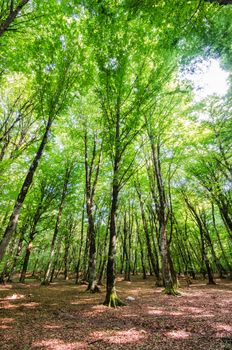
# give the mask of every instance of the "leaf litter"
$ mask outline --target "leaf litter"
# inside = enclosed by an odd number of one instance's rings
[[[104,299],[104,287],[102,293],[90,294],[85,291],[86,286],[80,285],[76,286],[70,281],[59,281],[45,287],[36,282],[25,284],[13,283],[0,286],[0,350],[80,350],[91,349],[102,350],[111,349],[118,350],[123,349],[132,350],[232,350],[232,281],[218,280],[216,285],[210,286],[203,281],[194,281],[190,287],[180,287],[181,296],[177,297],[167,296],[162,293],[162,288],[154,287],[154,281],[151,276],[146,280],[142,280],[140,276],[132,276],[132,282],[123,281],[120,277],[117,282],[117,290],[120,297],[125,300],[130,296],[127,306],[115,309],[101,305]]]

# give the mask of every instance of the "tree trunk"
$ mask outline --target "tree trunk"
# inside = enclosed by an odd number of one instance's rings
[[[161,227],[160,234],[160,249],[162,261],[162,272],[163,280],[165,288],[164,293],[170,295],[175,295],[177,294],[176,290],[177,284],[176,278],[174,273],[173,275],[173,270],[172,261],[170,257],[169,246],[167,236],[166,225],[162,225]]]
[[[110,233],[109,242],[109,246],[107,266],[107,271],[106,275],[107,279],[106,294],[104,305],[111,307],[121,306],[125,304],[118,298],[115,287],[116,271],[115,263],[116,253],[116,242],[117,238],[116,223],[116,217],[118,202],[118,197],[120,189],[119,180],[119,165],[121,157],[120,154],[122,155],[120,148],[120,114],[118,109],[116,113],[115,134],[115,140],[114,163],[113,170],[112,193],[111,202],[109,235]]]
[[[88,286],[87,290],[88,290],[93,293],[98,292],[99,288],[97,287],[96,272],[96,234],[92,209],[92,204],[88,202],[87,206],[88,220],[88,226],[89,246],[89,265],[88,282]]]
[[[116,293],[115,285],[116,273],[115,263],[116,251],[116,218],[117,206],[119,190],[119,186],[114,182],[116,182],[114,177],[114,181],[112,195],[112,199],[110,217],[110,229],[109,231],[110,235],[108,256],[107,269],[106,277],[107,277],[106,295],[105,300],[103,304],[109,306],[113,307],[125,305],[118,297]]]
[[[144,254],[142,240],[140,235],[138,221],[136,217],[137,232],[138,240],[140,248],[140,253],[142,268],[143,275],[143,279],[146,279],[147,278],[146,273],[146,266]]]
[[[214,209],[214,205],[212,203],[212,212],[213,224],[215,232],[216,232],[217,238],[220,248],[224,261],[226,265],[226,267],[232,277],[232,269],[230,264],[225,253],[224,247],[223,246],[221,240],[216,224]]]
[[[35,237],[36,233],[36,227],[38,223],[42,213],[42,205],[44,197],[43,194],[42,196],[36,210],[34,215],[32,227],[30,232],[26,248],[26,251],[24,259],[23,266],[21,273],[21,275],[19,281],[22,283],[24,283],[26,275],[28,265],[32,247],[32,243]]]
[[[98,179],[100,165],[101,153],[100,154],[98,160],[96,171],[94,173],[94,166],[96,157],[97,147],[96,141],[95,137],[93,143],[92,158],[89,163],[88,154],[88,144],[87,129],[86,129],[84,138],[85,142],[85,179],[86,201],[86,206],[88,222],[88,228],[89,250],[88,275],[88,285],[87,290],[93,293],[100,291],[97,285],[96,274],[96,230],[94,220],[93,208],[94,204],[94,195]],[[96,176],[93,181],[93,175]]]
[[[223,200],[219,201],[218,199],[217,203],[221,216],[226,228],[227,228],[228,233],[231,240],[232,240],[232,220],[229,213],[228,209],[228,205],[225,204]]]
[[[99,270],[98,285],[102,285],[102,281],[105,269],[105,268],[107,261],[107,243],[109,231],[109,222],[108,220],[107,224],[105,236],[104,242],[103,255],[103,259],[101,264],[101,268]]]
[[[159,230],[159,246],[161,255],[162,269],[164,288],[164,293],[171,295],[177,295],[176,289],[177,287],[177,279],[176,274],[174,270],[171,256],[170,251],[170,242],[167,235],[167,226],[169,218],[169,209],[167,200],[166,193],[163,181],[163,177],[160,160],[160,139],[158,136],[156,141],[155,141],[153,133],[152,134],[148,127],[148,135],[150,140],[151,150],[153,169],[153,174],[154,182],[156,182],[158,197],[157,202],[158,206],[157,210],[158,214]],[[145,121],[148,123],[148,120]]]
[[[123,250],[125,259],[124,274],[124,280],[126,281],[130,281],[130,258],[129,251],[127,251],[131,248],[127,246],[128,235],[130,235],[129,230],[129,226],[128,228],[126,217],[126,213],[124,216],[124,225],[123,229],[124,237],[123,243],[124,242],[123,246]],[[128,244],[130,245],[130,243]]]
[[[69,271],[68,264],[69,251],[70,247],[70,243],[69,241],[65,247],[64,260],[64,279],[67,280],[68,280],[68,269]]]
[[[208,279],[208,284],[215,284],[213,277],[213,273],[211,269],[207,253],[205,245],[205,232],[204,225],[202,221],[202,219],[193,206],[189,201],[187,197],[185,197],[185,201],[195,220],[198,226],[200,232],[201,244],[201,250],[203,266],[202,265],[202,270],[204,273],[204,264],[205,265],[207,273]]]
[[[85,208],[85,193],[84,195],[84,199],[82,209],[81,227],[81,232],[80,243],[79,247],[78,260],[75,269],[75,273],[76,275],[75,280],[75,284],[78,284],[79,280],[79,276],[81,260],[82,250],[84,234],[84,226]]]
[[[142,195],[139,187],[136,188],[139,199],[140,204],[141,214],[143,225],[144,230],[145,234],[146,242],[147,247],[148,255],[152,268],[153,272],[155,273],[156,279],[156,285],[159,286],[161,285],[161,282],[159,273],[159,269],[157,265],[157,262],[155,258],[154,254],[152,250],[150,235],[149,233],[147,221],[144,208],[144,204],[142,199]]]
[[[212,241],[210,235],[208,231],[208,227],[207,229],[206,224],[204,221],[205,232],[205,236],[208,244],[210,248],[214,263],[219,273],[220,278],[223,278],[224,276],[225,270],[222,265],[216,254]]]
[[[45,146],[47,142],[49,133],[52,123],[52,119],[49,117],[43,137],[38,150],[35,156],[29,169],[18,196],[12,213],[0,244],[0,262],[2,261],[6,248],[14,232],[19,218],[20,212],[27,194],[30,187],[32,183],[35,172],[38,166],[39,161],[42,156]]]
[[[29,261],[31,250],[31,242],[28,242],[27,244],[26,251],[25,255],[22,269],[19,281],[20,283],[24,283],[25,281],[26,274]]]
[[[22,250],[23,241],[27,224],[24,226],[23,226],[19,239],[17,247],[16,253],[13,260],[12,265],[9,272],[7,280],[9,282],[11,282],[12,277],[14,274],[15,269],[17,262],[18,259]]]
[[[220,5],[232,5],[232,0],[204,0],[205,2],[216,3]]]
[[[57,215],[55,227],[51,244],[50,252],[50,256],[48,265],[43,282],[42,283],[43,285],[47,285],[51,282],[50,281],[52,270],[52,268],[55,256],[55,247],[58,234],[60,226],[61,218],[64,206],[65,199],[66,197],[68,184],[71,171],[71,167],[67,167],[65,171],[65,173],[63,187],[60,204],[59,207]]]
[[[59,264],[60,252],[62,237],[60,237],[60,238],[57,244],[56,243],[55,254],[54,263],[52,265],[52,271],[51,271],[49,283],[52,283],[55,276],[55,278],[57,278],[59,274],[60,269],[62,266],[62,258],[60,263],[61,267],[59,268],[58,266],[57,272],[56,269]],[[54,273],[56,272],[56,274]]]
[[[32,272],[32,277],[36,277],[36,270],[39,260],[39,259],[38,257],[35,261],[34,266]]]

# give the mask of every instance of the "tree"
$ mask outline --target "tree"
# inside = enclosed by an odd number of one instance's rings
[[[34,175],[45,147],[47,143],[52,124],[57,116],[64,108],[71,89],[75,81],[75,75],[72,70],[72,62],[68,56],[65,61],[57,62],[57,66],[52,75],[49,74],[50,68],[42,74],[41,69],[39,72],[40,83],[44,77],[44,82],[39,87],[38,93],[39,93],[40,104],[37,105],[37,109],[40,114],[47,113],[45,126],[43,134],[35,156],[32,161],[17,198],[11,215],[0,244],[0,261],[2,260],[7,246],[15,230],[21,209],[33,180]]]

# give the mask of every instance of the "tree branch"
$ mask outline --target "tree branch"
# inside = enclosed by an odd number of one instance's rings
[[[15,19],[18,15],[22,9],[29,1],[30,0],[21,0],[17,7],[13,10],[11,9],[9,14],[8,16],[3,22],[0,26],[0,36],[2,36],[9,28],[9,27],[11,24]]]

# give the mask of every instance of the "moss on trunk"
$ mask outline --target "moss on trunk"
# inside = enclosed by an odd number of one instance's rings
[[[165,289],[163,291],[164,294],[169,295],[176,296],[180,296],[181,294],[177,291],[177,287],[171,286],[173,287],[165,287]]]
[[[110,307],[126,306],[126,304],[121,300],[120,299],[117,295],[115,290],[108,294],[107,292],[106,298],[103,304],[104,305]]]

